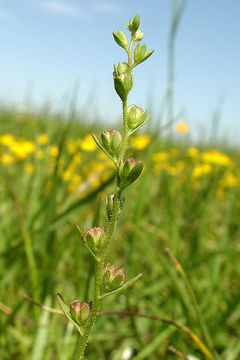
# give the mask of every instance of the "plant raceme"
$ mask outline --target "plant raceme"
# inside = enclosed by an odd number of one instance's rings
[[[93,138],[98,146],[114,163],[116,170],[116,189],[114,193],[106,196],[106,211],[108,222],[106,229],[99,227],[90,228],[83,234],[77,225],[83,244],[95,261],[95,289],[93,299],[90,304],[76,300],[68,306],[60,294],[57,295],[59,304],[66,317],[75,325],[80,334],[80,340],[76,355],[76,359],[83,359],[85,350],[90,333],[92,329],[103,298],[117,293],[132,285],[143,274],[139,274],[132,279],[127,281],[124,269],[106,263],[106,255],[112,239],[118,218],[123,206],[122,192],[129,186],[138,179],[143,169],[143,163],[133,158],[127,158],[126,154],[128,147],[129,137],[149,120],[150,115],[147,111],[140,108],[134,104],[128,106],[127,101],[128,95],[133,86],[134,80],[132,73],[133,69],[152,55],[153,51],[148,52],[146,45],[140,43],[144,36],[143,32],[139,29],[140,23],[140,16],[137,14],[134,18],[130,18],[130,21],[126,25],[131,35],[129,43],[125,33],[121,30],[114,32],[113,36],[117,44],[122,47],[127,54],[127,62],[119,62],[118,65],[114,65],[113,77],[115,89],[122,102],[123,114],[123,127],[122,132],[113,129],[101,132],[101,141],[93,133]]]

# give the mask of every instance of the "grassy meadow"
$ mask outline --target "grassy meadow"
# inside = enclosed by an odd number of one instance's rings
[[[176,359],[191,354],[200,359],[240,360],[240,354],[240,256],[240,150],[202,143],[191,144],[185,133],[188,129],[183,125],[175,128],[175,136],[167,138],[146,126],[133,137],[128,155],[144,161],[144,174],[127,192],[127,200],[121,215],[110,255],[116,266],[124,267],[128,279],[142,272],[143,276],[125,293],[106,298],[102,311],[132,312],[136,315],[103,314],[99,317],[90,338],[85,358],[92,360],[139,360]],[[75,224],[85,231],[90,226],[106,225],[105,210],[105,195],[110,193],[113,186],[113,167],[109,159],[97,147],[91,137],[92,130],[99,136],[100,128],[94,124],[88,125],[88,119],[72,113],[69,117],[44,111],[35,114],[7,109],[0,112],[0,352],[0,360],[69,360],[73,359],[78,337],[76,330],[63,316],[45,311],[24,298],[23,293],[46,306],[59,310],[56,293],[60,292],[68,303],[74,300],[91,301],[93,285],[93,262],[82,245]],[[181,352],[177,354],[170,346]],[[149,318],[138,314],[153,316]]]

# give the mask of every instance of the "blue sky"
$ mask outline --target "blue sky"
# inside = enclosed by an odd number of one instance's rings
[[[32,107],[41,105],[50,100],[54,108],[65,108],[71,95],[78,86],[78,102],[81,109],[92,116],[99,116],[103,121],[114,122],[121,114],[121,104],[113,89],[112,74],[113,64],[125,60],[125,53],[113,40],[112,31],[125,28],[125,22],[137,13],[141,15],[142,30],[149,49],[155,49],[153,56],[147,61],[139,66],[134,72],[135,82],[129,101],[143,107],[151,107],[153,114],[157,113],[167,88],[167,43],[169,31],[171,8],[171,0],[124,0],[120,1],[110,0],[0,0],[0,45],[1,57],[0,76],[1,80],[0,99],[5,103],[30,103]],[[240,84],[240,43],[239,39],[240,29],[240,0],[188,0],[176,39],[175,92],[175,114],[182,113],[184,118],[195,130],[201,128],[205,137],[210,131],[213,114],[218,108],[221,112],[221,133],[228,133],[234,140],[240,132],[240,113],[239,106]]]

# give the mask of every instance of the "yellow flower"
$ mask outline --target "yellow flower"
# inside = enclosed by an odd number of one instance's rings
[[[47,143],[48,141],[48,135],[44,133],[43,134],[39,134],[37,137],[37,142],[41,145],[43,145]]]
[[[8,165],[12,163],[13,162],[13,158],[12,155],[11,155],[7,153],[3,153],[2,155],[1,153],[0,160],[4,165]]]
[[[137,135],[139,136],[135,136],[132,140],[131,143],[137,150],[141,150],[143,149],[150,143],[151,139],[149,135]]]
[[[223,180],[222,178],[221,185],[224,187],[230,187],[237,186],[239,184],[239,180],[232,172],[228,171],[224,174]]]
[[[35,145],[34,142],[25,140],[20,140],[16,141],[11,145],[10,149],[13,154],[15,154],[16,157],[20,159],[24,159],[30,155],[35,149]]]
[[[5,134],[0,136],[0,143],[2,143],[4,145],[9,146],[9,145],[11,146],[15,141],[14,136],[13,138],[12,134],[8,133]]]
[[[194,168],[192,173],[192,177],[195,178],[197,178],[207,174],[211,172],[212,168],[213,167],[209,164],[197,164]]]
[[[227,166],[231,166],[233,162],[232,161],[228,155],[222,153],[217,150],[213,149],[213,150],[203,152],[201,158],[202,156],[202,160],[207,163],[210,163],[218,165]]]
[[[85,136],[82,141],[80,145],[80,146],[84,151],[88,151],[89,152],[94,151],[97,147],[97,146],[91,135],[89,135],[89,134]]]
[[[158,152],[152,155],[152,161],[155,162],[162,162],[166,161],[169,157],[169,153],[165,152]]]
[[[176,124],[173,127],[174,131],[182,133],[188,133],[189,131],[189,127],[187,123],[184,122],[180,122]]]

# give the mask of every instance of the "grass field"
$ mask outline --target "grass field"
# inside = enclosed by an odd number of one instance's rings
[[[165,139],[152,130],[148,133],[137,133],[132,142],[129,155],[143,160],[145,165],[143,176],[128,191],[128,200],[121,215],[110,256],[116,266],[124,267],[129,279],[142,271],[143,277],[127,292],[106,299],[102,311],[129,311],[163,318],[191,328],[190,334],[183,329],[156,319],[137,316],[122,316],[106,314],[98,318],[87,349],[86,358],[90,360],[112,360],[173,359],[178,357],[168,349],[170,345],[187,355],[192,354],[200,359],[212,358],[191,335],[198,336],[215,359],[240,360],[240,288],[239,284],[240,274],[240,154],[238,149],[215,148],[210,144],[191,144],[184,140]],[[87,119],[80,117],[76,121],[74,113],[67,118],[44,112],[33,114],[8,110],[0,113],[0,310],[0,360],[35,360],[69,360],[73,358],[77,340],[76,330],[62,316],[44,311],[24,298],[24,293],[43,305],[59,309],[55,293],[60,292],[69,303],[76,299],[83,301],[91,301],[93,284],[91,275],[93,264],[81,242],[74,224],[85,230],[91,226],[104,225],[106,221],[104,211],[105,194],[110,192],[113,185],[113,168],[106,156],[98,150],[90,135],[93,130],[99,135],[99,127],[87,124]],[[170,248],[180,265],[166,253],[165,248]]]

